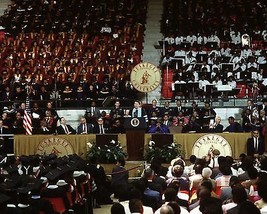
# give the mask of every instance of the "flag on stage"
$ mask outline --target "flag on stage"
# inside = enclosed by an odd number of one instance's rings
[[[24,111],[23,124],[23,126],[26,131],[26,135],[32,135],[32,121],[30,115],[30,104],[28,96],[26,99],[26,107]]]

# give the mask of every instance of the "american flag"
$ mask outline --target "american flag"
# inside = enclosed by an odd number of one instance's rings
[[[26,135],[32,135],[32,121],[30,115],[30,103],[29,98],[27,95],[26,102],[26,107],[24,111],[23,124],[24,128],[26,131]]]

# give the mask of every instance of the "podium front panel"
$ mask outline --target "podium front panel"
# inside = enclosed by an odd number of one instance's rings
[[[96,137],[96,145],[100,147],[103,147],[104,146],[113,140],[117,142],[118,140],[118,135],[116,134],[97,134]]]
[[[138,118],[125,118],[124,125],[125,130],[139,130],[137,129],[145,130],[147,128],[147,124],[146,123],[145,118],[141,117],[136,117]]]
[[[163,146],[169,144],[173,143],[173,134],[163,134],[157,133],[159,134],[152,134],[152,141],[154,141],[156,146],[156,147],[163,148]]]

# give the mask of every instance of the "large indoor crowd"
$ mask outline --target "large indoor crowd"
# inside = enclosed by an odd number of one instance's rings
[[[265,149],[264,139],[266,122],[267,100],[258,101],[266,95],[267,77],[267,57],[266,52],[267,32],[266,28],[267,10],[265,1],[231,0],[182,1],[166,0],[163,5],[164,9],[161,26],[165,38],[161,41],[163,58],[161,64],[163,71],[163,86],[171,80],[173,84],[174,97],[207,100],[203,107],[198,107],[197,102],[193,101],[191,107],[185,107],[180,99],[173,108],[168,100],[160,107],[155,99],[149,104],[140,102],[130,81],[130,73],[134,66],[141,61],[146,20],[147,1],[139,0],[22,0],[12,0],[0,21],[0,96],[1,102],[0,137],[0,207],[1,213],[45,214],[62,213],[93,213],[93,209],[105,204],[112,204],[111,214],[130,213],[150,213],[171,214],[188,213],[219,214],[223,213],[250,214],[267,213],[267,159],[264,155]],[[167,133],[171,132],[196,133],[251,132],[252,136],[247,140],[247,154],[240,154],[240,159],[236,161],[230,156],[222,157],[219,150],[213,148],[204,158],[197,158],[192,154],[189,165],[181,158],[174,159],[168,168],[164,167],[159,157],[155,157],[146,165],[140,179],[129,183],[129,171],[125,169],[125,159],[117,161],[109,180],[96,155],[89,160],[84,160],[77,155],[58,157],[53,154],[41,156],[37,155],[23,156],[6,155],[5,134],[26,134],[24,120],[27,114],[31,117],[32,134],[60,134],[58,135],[124,133],[124,120],[134,117],[143,118],[147,126],[146,133]],[[221,117],[217,114],[210,102],[212,98],[238,96],[242,97],[251,96],[242,112],[241,121],[237,121],[233,115],[228,118],[229,126],[221,125]],[[85,99],[89,102],[84,106],[84,115],[80,117],[75,127],[69,124],[65,117],[59,117],[56,105],[58,100],[73,101],[81,107]],[[231,93],[226,89],[211,91],[209,85],[216,86],[228,85],[232,90],[243,84],[252,93]],[[97,100],[104,100],[111,97],[115,107],[104,109],[95,104]],[[197,83],[196,88],[192,87],[181,92],[177,84]],[[131,107],[121,106],[120,100],[128,98],[134,100]],[[116,204],[111,198],[111,194],[120,201]]]
[[[266,213],[267,198],[266,194],[267,186],[267,179],[266,175],[267,159],[263,154],[262,141],[256,147],[254,143],[259,136],[259,132],[253,132],[252,137],[247,140],[247,154],[240,154],[239,160],[235,160],[230,156],[222,156],[217,149],[210,150],[205,157],[201,158],[191,155],[190,162],[186,163],[182,158],[174,158],[168,167],[163,166],[160,157],[153,157],[150,163],[144,167],[141,177],[129,183],[129,171],[125,169],[125,160],[120,158],[114,167],[112,172],[108,178],[104,169],[98,161],[98,157],[94,156],[86,161],[75,155],[59,157],[53,154],[41,156],[37,155],[15,157],[14,155],[1,157],[0,207],[2,213],[80,213],[84,213],[85,209],[89,213],[93,213],[93,208],[99,208],[104,204],[112,204],[111,214],[137,213],[144,214],[156,213],[167,214],[193,213],[218,214],[228,213],[251,214]]]

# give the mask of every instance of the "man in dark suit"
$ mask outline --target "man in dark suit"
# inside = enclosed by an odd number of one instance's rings
[[[88,123],[87,124],[86,119],[85,117],[81,117],[80,119],[80,123],[77,128],[77,134],[86,134],[93,133],[93,131],[94,125],[90,123]]]
[[[60,120],[60,124],[57,128],[56,131],[57,129],[57,134],[64,134],[68,135],[72,134],[76,134],[76,132],[71,126],[66,123],[67,122],[65,118],[63,117],[61,117]]]
[[[94,131],[92,131],[96,134],[105,134],[109,132],[109,128],[105,125],[104,124],[104,120],[100,117],[99,119],[98,117],[97,123],[94,127]]]
[[[265,152],[265,144],[263,140],[259,136],[259,131],[257,130],[253,130],[252,133],[252,137],[247,140],[247,155],[257,157]]]
[[[178,116],[180,111],[181,112],[182,112],[184,115],[186,111],[185,107],[182,107],[182,104],[180,100],[177,100],[176,103],[176,107],[173,108],[173,116]]]

